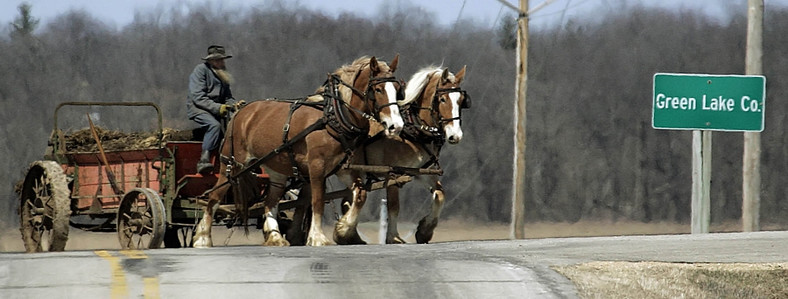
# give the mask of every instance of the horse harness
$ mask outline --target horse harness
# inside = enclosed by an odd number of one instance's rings
[[[464,98],[459,110],[470,108],[471,101],[469,96],[466,91],[458,87],[450,88],[437,88],[428,108],[410,103],[409,106],[402,110],[403,119],[405,123],[401,134],[403,138],[410,140],[417,144],[430,155],[430,159],[421,168],[426,168],[434,165],[440,168],[438,157],[441,149],[445,142],[445,137],[442,128],[427,124],[419,116],[419,110],[428,110],[432,119],[432,123],[436,124],[440,126],[446,123],[456,120],[461,120],[461,113],[457,117],[447,118],[443,118],[438,111],[439,102],[442,95],[454,92],[460,92]],[[434,151],[428,146],[433,145]]]
[[[369,91],[376,85],[388,82],[400,82],[394,77],[378,77],[370,78],[366,92],[362,92],[344,81],[338,75],[330,74],[324,85],[324,91],[320,95],[325,99],[321,102],[307,102],[306,98],[290,99],[274,99],[274,101],[291,103],[288,116],[283,127],[282,145],[246,166],[238,173],[232,176],[233,165],[244,166],[232,156],[228,157],[220,154],[220,161],[227,165],[225,175],[229,181],[205,191],[202,197],[229,183],[236,183],[239,177],[258,168],[266,161],[286,150],[292,163],[293,176],[305,181],[298,169],[292,146],[306,137],[311,132],[322,129],[331,128],[328,132],[334,139],[340,142],[346,155],[343,161],[347,161],[355,148],[367,139],[368,128],[359,127],[349,118],[349,114],[355,112],[365,119],[372,121],[379,121],[376,116],[381,109],[390,105],[396,105],[396,102],[378,106],[374,101],[374,95]],[[291,138],[288,138],[292,117],[296,110],[303,106],[307,106],[318,109],[322,107],[324,115],[311,125]],[[339,91],[340,84],[349,88],[363,99],[366,104],[373,102],[372,115],[366,113],[353,107],[347,102],[343,100]],[[227,134],[227,137],[232,147],[232,134]],[[330,173],[336,172],[341,164]]]
[[[429,168],[433,166],[440,171],[439,154],[442,147],[445,143],[445,135],[440,127],[432,126],[426,123],[419,116],[419,110],[429,110],[433,123],[439,126],[454,120],[461,120],[461,116],[450,118],[444,118],[437,112],[441,95],[458,91],[464,98],[459,110],[470,108],[471,102],[470,97],[465,90],[458,87],[450,88],[437,88],[428,108],[411,103],[401,107],[401,115],[404,122],[404,126],[400,135],[402,138],[410,141],[422,148],[431,158],[419,168]],[[372,173],[367,173],[367,180],[364,184],[368,191],[373,182],[384,181],[384,189],[390,181],[385,178],[379,178]],[[380,133],[366,140],[365,145],[368,145],[384,137]],[[394,167],[395,171],[388,175],[397,174],[405,174],[397,172],[398,167]],[[407,168],[399,168],[400,172]],[[367,160],[364,164],[369,164]]]

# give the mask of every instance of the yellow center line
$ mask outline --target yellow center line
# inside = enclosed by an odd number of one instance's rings
[[[126,280],[124,270],[120,262],[122,258],[113,255],[106,251],[95,251],[95,254],[109,261],[113,279],[111,290],[111,298],[129,298],[128,293]],[[143,296],[147,299],[160,299],[158,277],[154,276],[155,277],[143,277]],[[137,250],[121,250],[119,253],[130,259],[146,259],[148,258],[143,251]]]
[[[120,263],[120,258],[113,256],[107,251],[95,251],[95,254],[107,260],[110,264],[111,274],[112,278],[111,289],[111,298],[127,298],[128,296],[127,284],[126,282],[125,273]]]
[[[159,282],[157,277],[145,277],[143,278],[144,288],[143,293],[145,298],[155,299],[159,299],[160,298],[159,289]]]
[[[147,257],[142,250],[121,250],[120,253],[132,259],[146,259]]]

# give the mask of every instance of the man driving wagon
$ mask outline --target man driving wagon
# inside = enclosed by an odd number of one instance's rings
[[[227,55],[223,46],[217,45],[210,45],[207,51],[207,56],[203,57],[204,62],[197,65],[192,72],[189,79],[187,102],[187,117],[199,125],[205,132],[203,139],[201,155],[197,165],[197,171],[203,174],[210,173],[214,168],[210,160],[211,152],[217,149],[223,137],[221,119],[228,116],[229,112],[235,111],[246,103],[242,100],[238,101],[233,98],[230,86],[233,80],[226,68],[225,60],[233,56]]]

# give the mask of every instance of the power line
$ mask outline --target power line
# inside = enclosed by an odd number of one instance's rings
[[[539,18],[559,14],[563,14],[569,10],[577,7],[589,1],[590,0],[584,0],[579,2],[578,2],[571,6],[568,6],[563,9],[559,11],[541,14],[536,15],[534,16],[530,16],[531,19],[535,18]]]

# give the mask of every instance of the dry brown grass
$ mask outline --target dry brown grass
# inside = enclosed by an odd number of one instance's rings
[[[646,262],[591,262],[577,265],[554,267],[555,270],[572,280],[582,298],[788,298],[788,263],[745,264],[739,263],[724,264],[712,263],[698,263],[694,264],[682,263]]]

